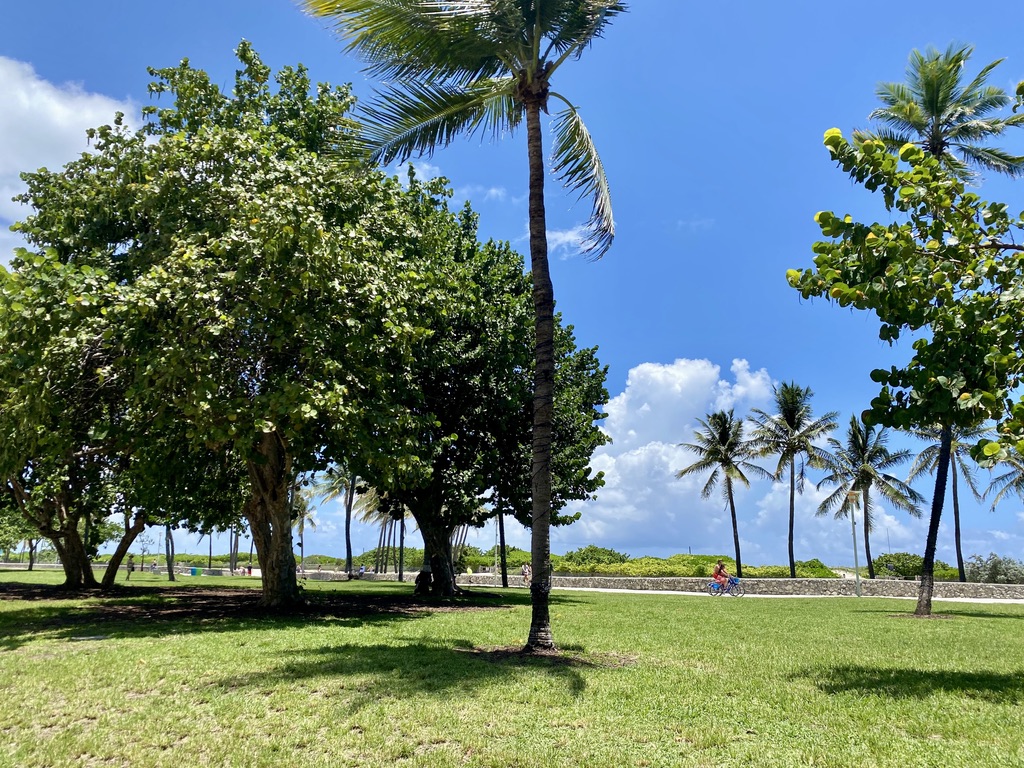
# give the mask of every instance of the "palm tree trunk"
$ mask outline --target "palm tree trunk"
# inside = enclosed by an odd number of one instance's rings
[[[934,565],[937,537],[948,475],[952,437],[952,432],[950,426],[944,426],[941,431],[939,455],[937,461],[936,481],[932,503],[931,515],[924,554],[919,594],[915,614],[919,616],[930,616],[934,582]]]
[[[736,576],[742,579],[742,569],[740,549],[740,541],[738,533],[738,525],[735,507],[732,483],[730,477],[726,476],[725,481],[726,491],[730,508],[732,522],[734,541],[736,568]]]
[[[400,528],[398,572],[398,582],[404,582],[404,551],[405,529],[405,516],[404,510],[400,522]]]
[[[868,575],[869,579],[875,579],[875,574],[871,556],[869,532],[868,503],[869,505],[869,488],[865,487],[862,494],[862,502],[863,508],[862,521],[864,532],[864,536],[865,556],[867,561]]]
[[[554,372],[554,297],[548,262],[544,192],[545,173],[540,118],[541,100],[532,98],[525,105],[527,128],[529,168],[529,222],[531,267],[535,316],[535,362],[532,441],[532,522],[531,553],[533,576],[531,587],[532,614],[527,649],[554,649],[554,644],[550,624],[549,598],[550,594],[551,444],[552,428]]]
[[[500,557],[501,576],[503,588],[508,588],[507,561],[505,543],[505,535],[503,518],[503,514],[499,512],[498,518]]]
[[[382,523],[378,540],[378,544],[374,561],[374,568],[375,572],[382,572],[382,566],[383,550],[387,525],[387,520],[385,519]]]
[[[790,462],[790,495],[789,512],[788,535],[788,551],[790,574],[791,579],[796,577],[794,550],[794,532],[795,510],[795,458],[791,457]]]
[[[345,510],[346,514],[345,523],[346,563],[345,569],[347,574],[351,575],[352,569],[352,555],[351,532],[352,511],[354,503],[356,476],[351,474],[345,496]]]
[[[165,527],[165,557],[169,581],[174,582],[175,578],[174,568],[175,550],[171,525],[168,523]]]
[[[955,546],[959,582],[967,582],[961,546],[961,533],[958,494],[958,483],[957,476],[958,472],[957,459],[951,450],[950,463],[951,475],[950,479],[951,483],[953,509]]]

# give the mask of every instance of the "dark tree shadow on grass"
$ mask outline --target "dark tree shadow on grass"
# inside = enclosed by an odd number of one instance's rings
[[[371,645],[345,644],[297,651],[293,658],[282,657],[279,665],[243,675],[226,677],[214,684],[228,690],[272,691],[280,685],[306,681],[336,695],[348,698],[352,714],[381,697],[400,699],[414,695],[442,696],[447,700],[462,694],[469,696],[478,693],[480,686],[493,682],[511,684],[522,679],[544,675],[558,680],[570,694],[577,697],[583,694],[587,683],[579,670],[607,665],[581,656],[561,654],[530,655],[507,649],[477,649],[468,640],[458,639],[439,642],[418,639],[410,641]]]
[[[171,634],[243,631],[247,629],[339,625],[351,627],[397,623],[413,620],[439,612],[508,609],[519,603],[503,600],[504,596],[470,597],[442,601],[416,598],[401,593],[364,591],[324,591],[309,595],[308,604],[283,613],[270,611],[259,605],[260,592],[252,589],[195,587],[127,587],[105,592],[70,592],[47,585],[0,584],[0,600],[5,606],[0,612],[0,650],[11,650],[39,638],[68,640],[160,637]]]
[[[875,696],[896,699],[923,699],[939,693],[952,693],[993,703],[1018,705],[1024,700],[1024,669],[1009,673],[903,669],[891,669],[853,665],[847,665],[824,670],[812,669],[796,674],[795,678],[812,680],[823,693],[830,694],[852,693],[865,696]]]

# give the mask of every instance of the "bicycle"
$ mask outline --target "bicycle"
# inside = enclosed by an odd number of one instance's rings
[[[719,596],[724,594],[728,594],[735,597],[740,597],[745,594],[745,590],[737,577],[729,577],[728,583],[724,587],[714,580],[707,585],[707,592],[712,596]]]

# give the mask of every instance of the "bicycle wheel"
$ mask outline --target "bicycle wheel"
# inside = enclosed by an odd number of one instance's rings
[[[707,591],[709,595],[713,596],[720,596],[722,592],[720,586],[712,582],[707,585]]]
[[[730,594],[736,597],[740,597],[744,595],[745,591],[742,585],[738,583],[730,586]]]

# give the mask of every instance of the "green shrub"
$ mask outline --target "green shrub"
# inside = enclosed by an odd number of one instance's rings
[[[590,570],[594,566],[625,563],[630,560],[629,555],[618,552],[614,550],[593,545],[588,546],[566,553],[562,559],[562,565],[574,568],[580,568]]]
[[[915,554],[903,552],[884,554],[874,559],[873,563],[876,576],[887,576],[912,579],[921,576],[923,564],[923,558]]]
[[[790,574],[788,566],[769,565],[767,566],[744,567],[744,578],[788,578]]]
[[[817,558],[807,561],[796,561],[795,565],[798,578],[838,578],[838,574],[826,566]]]
[[[991,552],[987,558],[983,558],[979,555],[973,555],[965,565],[965,569],[968,581],[988,583],[1006,583],[1019,584],[1024,583],[1024,562],[1018,561],[1008,557],[1001,557]]]

